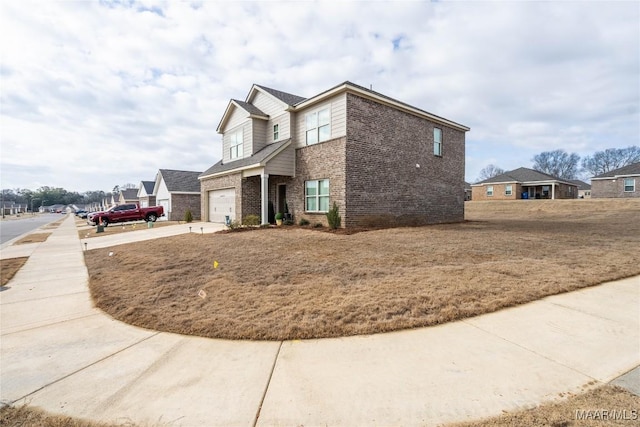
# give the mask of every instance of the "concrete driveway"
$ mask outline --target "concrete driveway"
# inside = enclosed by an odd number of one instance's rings
[[[330,339],[276,342],[228,341],[176,335],[137,328],[118,322],[92,307],[87,285],[88,277],[73,217],[69,217],[48,239],[33,250],[28,262],[0,294],[1,322],[1,400],[8,402],[27,402],[53,412],[103,421],[154,423],[189,426],[320,425],[352,426],[429,425],[488,417],[559,398],[560,393],[577,393],[607,382],[640,365],[640,276],[547,298],[518,307],[440,326],[377,335]],[[91,246],[116,244],[105,239],[142,239],[131,233],[90,239]]]

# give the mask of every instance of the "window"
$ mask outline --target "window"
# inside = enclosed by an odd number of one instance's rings
[[[486,188],[486,192],[487,196],[493,196],[493,186],[487,186]]]
[[[505,195],[507,196],[511,196],[512,194],[512,186],[513,185],[509,184],[505,186]]]
[[[434,128],[434,155],[437,156],[442,156],[442,130],[438,128]]]
[[[329,180],[323,180],[305,181],[305,210],[308,212],[328,212],[329,208]]]
[[[627,192],[634,192],[635,190],[635,179],[631,178],[625,178],[624,181],[624,191]]]
[[[329,109],[326,108],[306,115],[306,144],[310,145],[330,139],[330,118]]]
[[[273,140],[276,141],[278,140],[279,136],[279,124],[274,124],[273,127]]]
[[[230,159],[235,159],[243,157],[243,136],[242,129],[230,135]]]

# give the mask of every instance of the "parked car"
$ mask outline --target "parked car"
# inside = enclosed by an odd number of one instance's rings
[[[87,216],[88,222],[93,225],[102,224],[104,227],[111,223],[144,220],[148,222],[155,222],[159,217],[164,216],[164,208],[161,206],[157,206],[141,208],[136,204],[125,204],[113,207],[106,211],[95,212]]]

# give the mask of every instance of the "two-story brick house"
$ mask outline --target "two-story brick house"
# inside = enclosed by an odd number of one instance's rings
[[[288,209],[295,221],[305,218],[312,223],[326,223],[325,213],[336,202],[345,227],[413,225],[462,221],[464,212],[465,134],[467,127],[346,81],[309,99],[254,84],[245,100],[230,100],[217,129],[223,136],[223,155],[221,160],[200,175],[203,219],[222,223],[226,217],[240,221],[251,213],[260,216],[263,224],[268,221],[270,202],[277,213]]]

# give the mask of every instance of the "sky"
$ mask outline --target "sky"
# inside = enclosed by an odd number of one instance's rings
[[[231,98],[244,100],[254,83],[308,98],[347,80],[472,128],[466,135],[466,181],[475,182],[482,168],[491,163],[506,170],[531,166],[535,154],[558,149],[584,156],[606,149],[638,145],[640,138],[640,2],[520,2],[326,1],[304,2],[262,1],[47,1],[3,0],[0,4],[0,182],[2,188],[62,187],[69,191],[111,190],[114,186],[154,179],[159,168],[204,171],[221,158],[221,136],[215,130]]]

